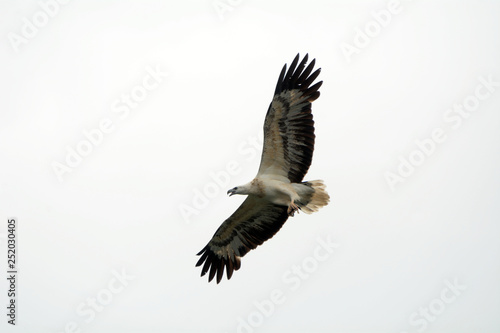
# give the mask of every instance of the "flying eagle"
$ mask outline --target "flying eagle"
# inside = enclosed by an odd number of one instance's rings
[[[236,194],[248,195],[246,199],[236,211],[219,227],[210,241],[197,255],[202,255],[195,266],[203,265],[201,276],[209,272],[209,282],[216,276],[219,284],[225,269],[229,280],[235,270],[239,269],[241,265],[240,258],[277,233],[287,219],[299,210],[309,214],[328,204],[329,198],[322,180],[302,181],[311,164],[315,139],[313,117],[311,111],[311,102],[315,101],[320,95],[319,89],[323,81],[311,85],[320,73],[320,68],[313,72],[315,58],[305,67],[308,57],[307,53],[299,64],[299,54],[297,54],[287,72],[285,64],[280,74],[273,97],[265,118],[264,127],[264,143],[260,166],[256,177],[250,183],[232,188],[227,192],[229,196]]]

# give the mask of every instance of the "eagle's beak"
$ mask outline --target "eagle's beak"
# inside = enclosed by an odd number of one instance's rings
[[[234,188],[233,188],[227,191],[227,194],[230,196],[234,195],[236,191],[236,187]]]

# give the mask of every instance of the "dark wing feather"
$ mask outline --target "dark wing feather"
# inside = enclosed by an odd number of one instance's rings
[[[314,58],[305,69],[308,57],[307,53],[300,63],[298,53],[287,72],[285,64],[280,74],[276,87],[274,97],[267,112],[264,127],[264,146],[258,176],[269,174],[283,176],[296,183],[302,181],[311,164],[315,140],[314,123],[311,111],[311,103],[318,98],[320,94],[318,90],[322,84],[322,80],[311,86],[320,73],[320,68],[312,73],[315,63]]]
[[[272,237],[282,226],[288,218],[287,207],[276,205],[264,199],[261,199],[254,196],[248,196],[238,209],[220,226],[208,244],[197,254],[202,256],[195,266],[203,266],[201,276],[209,272],[209,283],[215,276],[218,284],[221,280],[225,269],[227,274],[227,278],[230,279],[234,271],[239,269],[241,264],[240,259],[248,252]]]

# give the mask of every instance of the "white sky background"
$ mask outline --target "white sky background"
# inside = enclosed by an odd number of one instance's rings
[[[0,2],[0,46],[2,106],[0,116],[0,270],[6,274],[6,220],[14,215],[19,221],[18,327],[8,326],[2,304],[2,332],[369,332],[497,332],[500,328],[499,155],[500,85],[455,128],[443,118],[450,107],[474,96],[480,77],[500,83],[500,1],[401,1],[397,15],[349,59],[341,51],[342,42],[354,45],[356,31],[376,22],[371,13],[387,9],[387,1],[323,1],[299,2],[233,1],[232,9],[219,16],[211,0],[182,2],[144,1],[74,1],[61,5],[36,34],[15,48],[9,39],[10,32],[21,36],[24,24],[43,12],[40,1]],[[289,220],[274,238],[243,258],[241,269],[218,285],[201,277],[196,255],[210,239],[219,225],[238,207],[243,197],[226,198],[226,190],[251,180],[258,170],[261,148],[251,149],[250,138],[259,136],[281,67],[299,53],[316,59],[323,82],[320,98],[313,104],[317,138],[314,159],[306,180],[324,179],[333,202],[313,215],[300,214]],[[59,181],[51,165],[56,161],[64,164],[68,147],[75,149],[87,131],[97,128],[103,119],[110,119],[114,126],[82,161]],[[415,141],[429,138],[437,127],[447,136],[415,170],[392,190],[385,178],[387,171],[397,174],[401,156],[406,159],[418,149]],[[127,116],[115,112],[114,103],[140,85],[148,74],[147,67],[169,73]],[[196,191],[212,186],[216,193],[198,213],[187,218],[180,213],[182,205],[192,206]],[[226,185],[216,186],[210,174],[225,172],[229,162],[239,166]],[[124,270],[132,278],[113,295],[108,290],[115,273]],[[338,243],[338,248],[318,262],[318,238]],[[255,302],[269,306],[271,294],[282,292],[281,302],[261,311]],[[291,267],[305,264],[307,279],[291,274]],[[2,277],[0,303],[7,304],[7,281]],[[102,312],[92,311],[87,299],[101,299]],[[454,294],[447,285],[455,283],[463,287]],[[421,314],[428,307],[430,318]]]

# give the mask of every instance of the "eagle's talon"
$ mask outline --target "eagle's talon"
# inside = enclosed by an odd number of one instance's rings
[[[300,207],[295,204],[293,200],[288,207],[287,211],[288,215],[293,217],[295,212],[298,212],[300,209]]]

